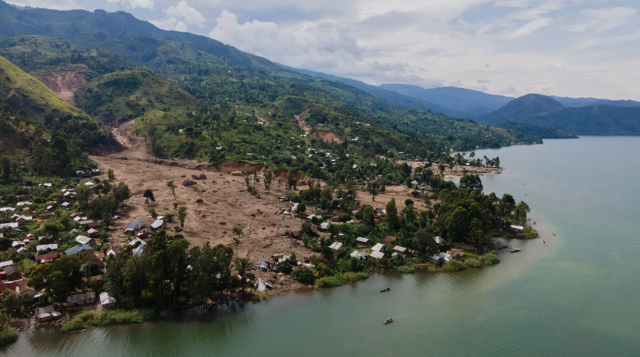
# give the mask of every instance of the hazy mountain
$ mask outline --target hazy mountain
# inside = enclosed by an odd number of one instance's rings
[[[418,86],[401,84],[382,84],[381,88],[421,100],[427,101],[446,108],[449,110],[454,110],[461,113],[464,117],[473,118],[489,113],[500,108],[515,98],[489,94],[478,91],[453,87],[443,87],[427,89]]]
[[[640,135],[640,107],[621,107],[606,105],[597,105],[582,107],[565,107],[558,101],[553,98],[536,94],[531,94],[516,99],[494,112],[478,118],[478,121],[526,132],[535,133],[542,136],[548,134],[542,131],[516,125],[517,124],[524,124],[550,128],[556,128],[580,135]]]
[[[456,117],[465,117],[466,113],[449,108],[444,107],[430,102],[409,96],[403,95],[394,91],[377,86],[367,84],[357,80],[346,78],[309,70],[290,67],[285,65],[278,64],[284,68],[314,77],[340,82],[344,83],[364,91],[376,97],[387,101],[390,103],[401,107],[428,110],[438,113],[442,113]]]
[[[612,100],[592,98],[575,98],[563,97],[551,96],[551,98],[555,99],[566,107],[581,107],[597,105],[605,105],[617,107],[640,107],[640,102],[636,101],[628,100]]]
[[[501,108],[495,111],[476,119],[480,122],[494,124],[500,124],[506,121],[520,121],[531,116],[538,114],[545,113],[564,108],[563,105],[554,99],[543,95],[535,94],[529,94],[513,100]]]
[[[578,138],[577,136],[570,132],[561,129],[541,126],[524,123],[520,122],[508,121],[499,125],[499,127],[506,129],[511,129],[519,132],[526,137],[539,137],[545,139],[557,139]]]

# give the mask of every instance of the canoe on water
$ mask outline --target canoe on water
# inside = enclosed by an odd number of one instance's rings
[[[384,324],[385,325],[392,323],[394,321],[392,317],[391,319],[385,321]]]
[[[390,288],[386,288],[384,290],[383,288],[380,292],[382,293],[391,291],[390,290]]]

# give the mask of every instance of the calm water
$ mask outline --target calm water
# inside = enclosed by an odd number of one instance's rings
[[[640,138],[618,137],[588,137],[577,140],[547,140],[544,145],[479,151],[480,156],[499,156],[507,172],[483,176],[485,191],[508,192],[529,203],[543,239],[512,243],[523,248],[520,254],[501,253],[502,263],[494,267],[449,274],[384,275],[350,286],[315,292],[293,293],[241,309],[233,307],[202,318],[187,316],[166,321],[95,329],[77,334],[60,334],[55,329],[23,333],[17,342],[0,351],[0,355],[13,356],[231,356],[399,356],[455,355],[463,356],[640,356],[640,260],[638,256],[640,245],[636,227],[640,214],[640,186],[635,182],[640,175]],[[392,293],[380,294],[379,289],[386,286],[392,287]],[[394,316],[395,324],[383,326],[382,321]]]

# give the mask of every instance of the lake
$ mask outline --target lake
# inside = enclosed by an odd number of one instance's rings
[[[61,334],[55,329],[32,330],[22,334],[17,342],[0,349],[0,354],[13,357],[32,356],[200,356],[204,355],[237,356],[433,356],[437,355],[482,356],[638,356],[640,352],[640,241],[636,226],[640,213],[640,187],[635,180],[640,177],[640,137],[585,137],[577,140],[546,140],[544,145],[514,147],[476,152],[478,156],[499,157],[506,170],[501,174],[490,174],[482,176],[485,192],[510,193],[529,204],[541,238],[533,241],[514,241],[511,245],[523,248],[519,254],[500,253],[501,264],[457,273],[429,273],[376,275],[365,281],[334,289],[291,293],[242,308],[229,307],[200,318],[194,313],[157,322],[102,328],[74,334]],[[384,327],[382,321],[394,317],[394,323]],[[389,286],[392,292],[380,294],[379,289]]]

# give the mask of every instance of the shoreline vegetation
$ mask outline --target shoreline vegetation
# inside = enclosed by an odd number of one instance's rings
[[[98,313],[90,312],[84,312],[75,316],[61,327],[61,332],[75,332],[88,329],[94,327],[110,325],[133,323],[140,323],[149,320],[154,317],[154,311],[151,309],[137,309],[133,310],[104,310]]]

